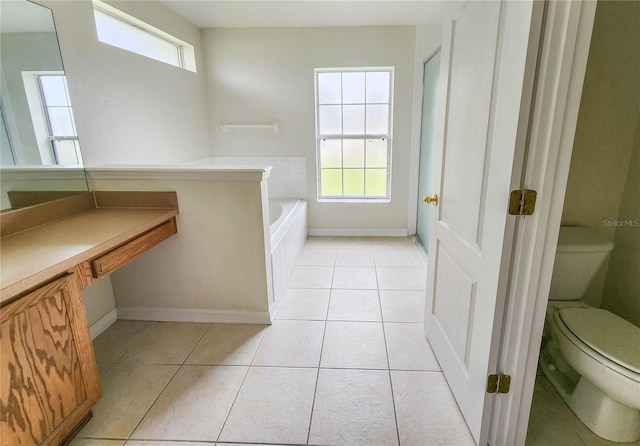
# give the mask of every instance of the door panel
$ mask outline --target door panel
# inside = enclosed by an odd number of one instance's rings
[[[472,13],[466,14],[453,24],[450,50],[453,56],[450,63],[449,104],[460,104],[461,106],[450,107],[447,117],[446,146],[441,189],[441,196],[448,195],[451,199],[441,202],[441,220],[453,228],[460,237],[467,243],[480,245],[478,231],[480,224],[480,206],[485,188],[484,169],[487,159],[488,149],[486,143],[487,139],[497,36],[500,7],[500,2],[488,2],[477,5],[469,5],[468,9],[475,9]],[[482,20],[477,20],[480,13]]]
[[[469,361],[469,345],[471,329],[473,325],[473,309],[475,302],[477,281],[473,277],[440,243],[437,252],[437,259],[435,271],[435,279],[432,315],[449,341],[451,348],[460,364],[464,369],[468,369]]]
[[[429,252],[433,254],[428,264],[425,316],[425,332],[476,443],[486,445],[492,397],[486,393],[487,374],[496,364],[500,318],[495,316],[502,311],[509,267],[514,217],[508,216],[507,207],[510,189],[520,178],[523,147],[518,136],[526,130],[527,117],[520,118],[520,113],[529,102],[531,91],[525,84],[525,70],[536,68],[530,42],[538,39],[540,30],[531,28],[534,1],[513,2],[468,2],[458,17],[445,25],[441,55],[441,85],[438,94],[438,115],[434,156],[433,184],[439,197],[437,208],[431,208]]]

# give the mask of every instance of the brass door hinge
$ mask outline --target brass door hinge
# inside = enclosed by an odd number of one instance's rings
[[[537,194],[536,190],[530,190],[525,189],[521,190],[515,190],[510,193],[509,212],[510,215],[531,215],[534,213]]]
[[[488,376],[487,385],[487,393],[492,393],[501,394],[508,393],[510,388],[511,376],[500,373],[498,374],[492,374]]]

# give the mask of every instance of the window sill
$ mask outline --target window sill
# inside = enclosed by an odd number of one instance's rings
[[[351,204],[355,203],[362,204],[387,204],[391,202],[391,198],[368,198],[370,199],[364,198],[317,198],[317,203],[347,203]]]

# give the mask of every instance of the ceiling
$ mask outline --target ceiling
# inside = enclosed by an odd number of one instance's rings
[[[417,1],[399,0],[296,0],[264,0],[260,1],[240,0],[158,0],[168,7],[200,28],[225,27],[310,27],[343,26],[396,25],[411,25],[440,24],[445,18],[456,17],[465,2],[460,0],[421,0]]]

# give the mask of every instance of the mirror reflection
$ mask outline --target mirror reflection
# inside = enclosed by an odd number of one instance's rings
[[[78,138],[52,14],[48,8],[24,0],[2,1],[0,19],[0,80],[0,150],[2,210],[13,209],[74,194],[88,190],[83,168]]]

